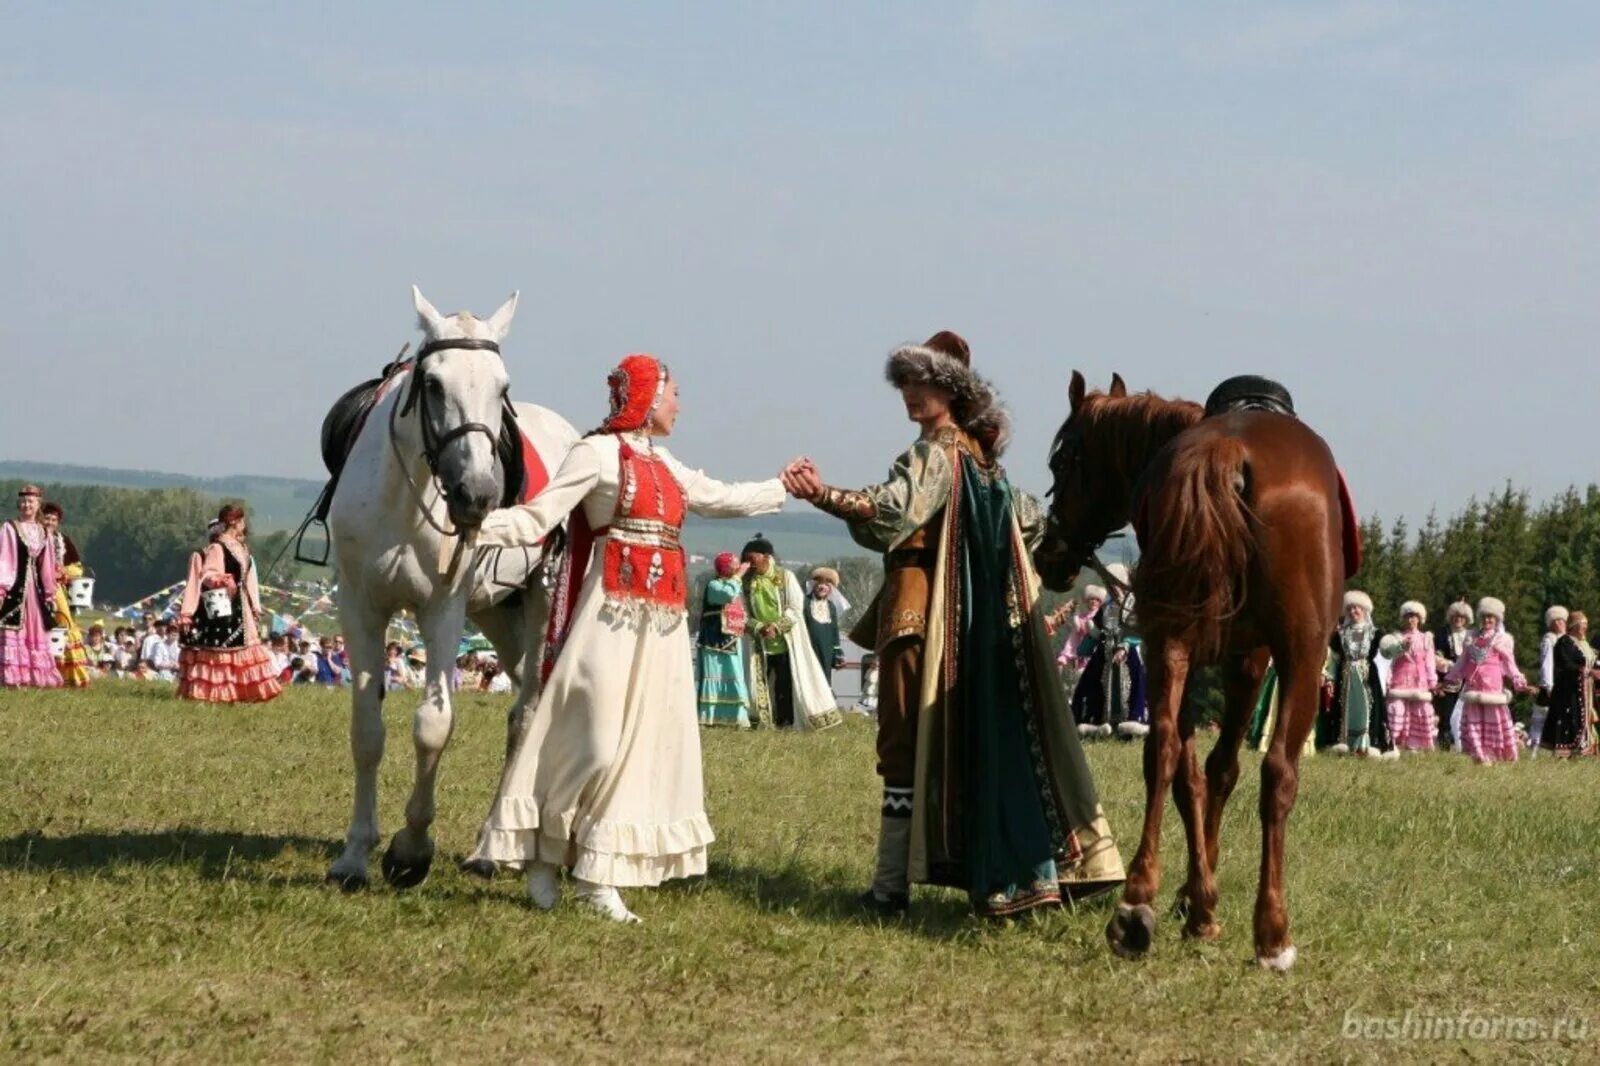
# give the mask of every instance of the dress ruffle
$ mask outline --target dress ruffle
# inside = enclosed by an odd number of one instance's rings
[[[665,880],[700,875],[706,871],[706,849],[716,838],[705,813],[666,823],[625,823],[600,819],[580,823],[572,814],[543,817],[532,800],[519,797],[500,799],[482,833],[475,855],[517,869],[532,861],[553,862],[570,867],[574,878],[621,887],[655,886]]]
[[[63,681],[48,644],[38,648],[29,644],[17,630],[0,630],[0,687],[60,688]]]
[[[182,698],[215,703],[268,702],[282,693],[282,687],[267,648],[260,644],[228,649],[183,648],[179,653],[179,694]]]

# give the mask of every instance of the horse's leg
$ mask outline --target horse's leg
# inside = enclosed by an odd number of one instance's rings
[[[1149,949],[1156,924],[1152,903],[1160,886],[1160,834],[1165,798],[1173,780],[1180,754],[1179,713],[1190,667],[1189,649],[1180,642],[1151,638],[1150,685],[1150,731],[1145,741],[1144,766],[1146,785],[1146,813],[1140,844],[1132,862],[1122,901],[1105,932],[1113,951],[1125,958],[1140,955]]]
[[[538,646],[544,635],[543,619],[547,615],[542,605],[547,598],[542,590],[528,590],[513,604],[501,604],[473,615],[473,620],[494,645],[501,664],[511,675],[517,694],[507,711],[507,741],[505,755],[509,759],[521,735],[524,709],[537,694],[539,687]],[[513,672],[508,663],[516,665]]]
[[[526,709],[537,700],[541,687],[539,654],[548,615],[548,598],[536,579],[533,588],[524,593],[520,606],[495,609],[473,619],[503,654],[511,649],[510,640],[522,642],[515,652],[522,665],[521,675],[507,717],[507,735],[502,777],[509,771],[513,755],[521,742],[526,720]],[[489,881],[497,872],[496,864],[475,850],[460,861],[460,870]],[[507,610],[515,610],[519,617],[514,625],[509,624],[504,616]]]
[[[452,595],[418,612],[419,627],[428,650],[425,695],[413,718],[413,738],[416,755],[415,783],[405,810],[405,825],[392,839],[381,864],[388,883],[401,889],[419,886],[428,875],[436,848],[429,832],[436,813],[435,790],[439,760],[453,732],[453,712],[450,688],[450,679],[465,620],[465,607],[463,595]]]
[[[1287,909],[1283,897],[1283,866],[1287,819],[1296,799],[1300,752],[1313,727],[1317,710],[1324,650],[1321,638],[1314,636],[1286,649],[1279,658],[1280,714],[1262,766],[1260,813],[1262,824],[1262,855],[1254,924],[1256,960],[1262,967],[1286,972],[1293,965],[1296,953],[1289,936]]]
[[[1186,880],[1179,892],[1179,906],[1186,919],[1183,935],[1190,938],[1213,939],[1222,932],[1212,919],[1215,909],[1216,891],[1209,862],[1206,832],[1207,802],[1206,787],[1196,752],[1194,720],[1180,711],[1178,722],[1179,750],[1172,794],[1185,830],[1188,863]],[[1187,691],[1180,705],[1187,705]]]
[[[330,868],[326,879],[349,892],[368,885],[368,860],[380,837],[377,809],[378,773],[385,747],[385,729],[382,713],[384,693],[384,639],[388,616],[368,605],[358,589],[346,584],[339,611],[352,676],[352,711],[350,737],[355,771],[353,811],[344,851]]]
[[[1186,772],[1192,775],[1193,788],[1207,790],[1200,806],[1203,811],[1202,847],[1198,863],[1192,850],[1188,881],[1180,893],[1178,909],[1187,920],[1185,934],[1208,940],[1221,934],[1221,927],[1215,920],[1216,892],[1214,879],[1219,857],[1219,835],[1223,812],[1238,779],[1238,754],[1260,679],[1249,673],[1243,658],[1225,656],[1222,665],[1224,697],[1224,708],[1219,736],[1205,764],[1205,781],[1202,787],[1195,762],[1180,761],[1179,793],[1183,788],[1182,776]],[[1193,740],[1186,740],[1184,760],[1193,760]]]

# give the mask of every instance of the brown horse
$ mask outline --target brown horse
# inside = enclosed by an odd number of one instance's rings
[[[1263,967],[1286,971],[1294,960],[1282,885],[1286,820],[1296,798],[1299,752],[1315,722],[1327,639],[1337,623],[1346,568],[1358,565],[1359,546],[1347,536],[1348,501],[1328,445],[1292,415],[1248,409],[1206,417],[1198,404],[1129,393],[1118,375],[1107,393],[1085,394],[1084,378],[1075,371],[1070,388],[1071,410],[1051,449],[1053,484],[1049,528],[1037,560],[1050,587],[1067,587],[1110,534],[1132,521],[1143,553],[1131,588],[1148,658],[1150,723],[1144,755],[1147,795],[1143,832],[1120,905],[1107,928],[1108,942],[1120,956],[1137,956],[1149,950],[1156,922],[1153,905],[1160,883],[1159,837],[1166,791],[1170,785],[1186,831],[1189,865],[1176,910],[1186,918],[1185,936],[1217,937],[1215,876],[1222,811],[1238,778],[1238,755],[1269,650],[1277,669],[1281,708],[1262,767],[1262,856],[1254,925],[1256,960]],[[1180,714],[1194,668],[1220,664],[1226,696],[1222,728],[1202,779],[1196,754],[1193,715]]]

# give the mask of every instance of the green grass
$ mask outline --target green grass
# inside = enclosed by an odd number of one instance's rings
[[[88,693],[0,694],[5,799],[0,816],[0,1058],[409,1061],[1105,1061],[1594,1060],[1600,1051],[1600,942],[1597,919],[1600,765],[1543,761],[1480,770],[1455,757],[1423,757],[1395,765],[1321,759],[1308,761],[1290,834],[1288,890],[1301,963],[1288,977],[1253,970],[1249,934],[1257,850],[1257,759],[1251,753],[1223,837],[1221,941],[1187,944],[1165,919],[1152,957],[1133,964],[1112,959],[1102,940],[1109,903],[999,926],[975,922],[954,893],[920,890],[910,922],[881,925],[858,916],[850,902],[867,879],[877,825],[870,725],[857,720],[822,736],[706,735],[708,806],[719,835],[707,879],[625,895],[647,924],[617,928],[567,905],[551,915],[531,910],[511,877],[486,885],[460,875],[450,861],[469,845],[495,783],[503,734],[502,704],[468,696],[443,770],[438,831],[442,860],[421,890],[342,896],[321,883],[346,821],[350,785],[343,695],[299,688],[266,709],[216,710],[179,703],[167,689],[108,682]],[[1584,1041],[1363,1042],[1341,1036],[1344,1015],[1401,1016],[1417,1013],[1575,1017],[1592,1023]],[[1143,805],[1137,750],[1110,744],[1090,751],[1112,823],[1129,858]],[[390,749],[381,795],[385,832],[395,829],[411,769],[405,700],[389,701]],[[1168,814],[1165,901],[1183,870],[1181,826]]]

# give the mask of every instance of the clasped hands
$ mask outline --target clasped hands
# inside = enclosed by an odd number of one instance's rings
[[[799,457],[792,462],[780,473],[779,478],[786,490],[797,499],[808,501],[814,501],[823,495],[824,484],[815,466],[808,457]]]

